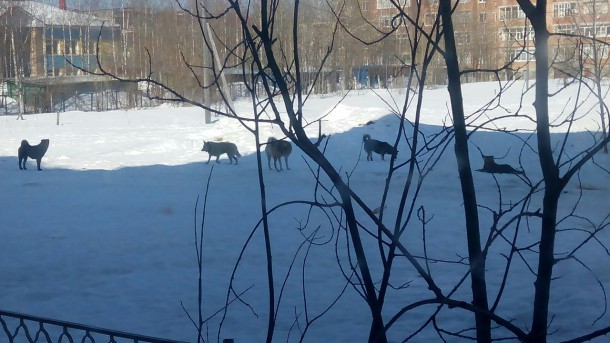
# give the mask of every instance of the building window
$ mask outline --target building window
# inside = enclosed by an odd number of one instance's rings
[[[380,17],[380,26],[387,27],[391,27],[392,25],[392,21],[393,17],[389,15],[384,15]]]
[[[478,0],[478,3],[486,3],[486,0]]]
[[[577,53],[576,51],[576,47],[572,45],[568,46],[561,46],[554,49],[554,55],[557,62],[568,62],[574,59]]]
[[[402,16],[382,15],[384,16],[380,16],[379,21],[380,26],[396,28],[403,24],[404,24],[404,17]]]
[[[525,40],[526,36],[526,32],[525,27],[516,27],[510,28],[502,29],[500,33],[503,41],[510,41],[512,40],[521,41]],[[527,31],[527,40],[533,40],[534,36],[534,30],[530,27]]]
[[[368,11],[368,1],[364,1],[360,2],[360,7],[362,11]]]
[[[468,32],[455,32],[455,38],[456,44],[461,45],[467,44],[470,43],[470,33]]]
[[[471,12],[467,10],[463,10],[465,11],[456,11],[452,17],[453,20],[455,24],[465,24],[469,23],[472,19],[471,18]]]
[[[559,18],[568,17],[573,15],[577,12],[575,11],[576,7],[576,3],[574,2],[561,2],[557,3],[553,3],[553,17]]]
[[[522,62],[533,61],[535,60],[534,49],[525,50],[523,49],[513,49],[515,50],[511,50],[507,51],[506,56],[506,62],[514,61],[517,62]]]
[[[389,0],[377,0],[377,9],[393,9],[397,7]],[[410,6],[410,0],[395,0],[396,3],[402,8]]]
[[[410,52],[405,52],[401,54],[400,59],[401,63],[407,64],[411,63],[411,59],[412,59]]]
[[[509,20],[514,19],[525,18],[525,13],[521,10],[519,6],[515,6],[503,6],[499,7],[499,20]]]
[[[603,44],[591,44],[587,45],[583,45],[582,50],[583,56],[587,59],[593,60],[597,57],[597,60],[603,59],[607,59],[609,55],[608,54],[608,46]]]
[[[581,31],[582,35],[589,37],[605,37],[609,36],[610,32],[610,24],[606,23],[600,23],[600,24],[588,26],[581,26]]]
[[[486,23],[487,21],[486,13],[479,13],[478,16],[478,22],[482,24]]]
[[[561,25],[557,25],[556,28],[556,33],[569,34],[576,34],[577,30],[576,25],[572,24],[563,24]]]
[[[399,45],[404,46],[406,46],[409,42],[409,38],[407,34],[408,33],[398,33],[397,36],[397,38]]]
[[[393,4],[388,0],[377,0],[377,9],[390,9],[394,8]]]
[[[586,0],[579,8],[579,10],[581,10],[583,14],[595,14],[608,13],[608,1],[606,0]]]
[[[458,56],[458,60],[460,64],[472,65],[472,53],[469,51],[466,52],[462,53]]]
[[[424,25],[428,26],[432,26],[435,22],[437,17],[436,13],[425,13],[424,18]]]

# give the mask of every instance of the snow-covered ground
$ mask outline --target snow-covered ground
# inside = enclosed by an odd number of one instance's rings
[[[197,272],[195,242],[195,201],[204,194],[208,177],[212,172],[204,232],[204,318],[213,314],[225,304],[231,273],[243,246],[261,216],[260,197],[254,137],[235,120],[220,117],[206,125],[201,109],[165,106],[152,109],[104,112],[66,112],[25,116],[25,120],[0,116],[0,309],[178,340],[195,341],[196,333],[181,304],[195,317],[197,305]],[[292,204],[273,213],[270,223],[276,290],[282,286],[294,256],[298,256],[281,298],[275,340],[296,342],[305,319],[302,283],[304,277],[309,320],[320,314],[347,285],[338,265],[348,266],[344,249],[344,231],[331,227],[323,211],[315,211],[304,229],[308,207]],[[350,94],[337,106],[340,97],[313,97],[304,111],[309,122],[326,115],[321,127],[324,133],[331,134],[326,154],[342,175],[351,171],[350,184],[371,208],[379,206],[389,161],[366,161],[362,151],[362,136],[366,133],[377,139],[394,142],[398,122],[390,107],[399,106],[405,92],[360,91]],[[429,257],[451,261],[467,255],[461,195],[452,143],[430,173],[414,206],[424,206],[427,219],[426,237]],[[609,325],[608,313],[595,323],[604,310],[604,294],[594,275],[574,260],[557,265],[551,303],[553,340],[567,339]],[[243,292],[242,299],[230,305],[219,338],[234,338],[237,343],[264,341],[268,311],[264,243],[261,231],[257,231],[246,249],[234,281],[235,292]],[[558,254],[567,252],[610,213],[609,175],[593,164],[586,165],[581,175],[582,186],[572,182],[565,190],[560,217],[566,216],[579,198],[581,202],[574,214],[591,219],[591,223],[573,218],[566,220],[558,237]],[[306,342],[366,342],[370,318],[365,302],[350,286],[333,308],[307,329]],[[475,169],[483,165],[477,146],[487,155],[507,156],[500,162],[522,167],[532,180],[542,175],[533,149],[524,149],[519,162],[521,140],[530,136],[526,130],[512,135],[478,131],[471,137],[471,159]],[[282,172],[263,170],[269,209],[287,200],[314,200],[314,179],[303,154],[296,148],[290,158],[291,170]],[[524,329],[530,325],[534,276],[520,259],[516,260],[497,312]],[[396,264],[393,285],[409,284],[408,288],[391,292],[385,309],[388,318],[404,305],[433,296],[405,260]],[[422,114],[423,132],[434,132],[449,122],[447,89],[426,90]],[[603,287],[610,285],[610,258],[602,246],[610,239],[606,229],[577,256],[594,271]],[[492,117],[520,112],[533,115],[533,93],[520,98],[522,83],[518,83],[502,97],[502,105],[480,117],[478,124]],[[587,115],[574,124],[566,149],[570,155],[588,145],[600,119],[589,98]],[[22,138],[33,144],[46,137],[51,143],[39,173],[31,160],[26,171],[18,170],[16,153]],[[235,142],[242,155],[237,166],[229,165],[225,154],[219,164],[205,164],[209,155],[201,150],[203,139]],[[436,307],[429,306],[405,315],[390,331],[390,338],[399,342],[419,327]],[[495,299],[502,274],[506,244],[499,239],[491,250],[487,269],[491,300]],[[494,83],[466,84],[464,94],[466,113],[473,113],[498,91]],[[466,270],[464,265],[436,263],[430,267],[442,291],[449,292]],[[505,206],[518,199],[528,188],[516,175],[497,175]],[[384,222],[392,227],[407,170],[402,169],[393,176]],[[474,175],[480,203],[496,207],[498,191],[491,175],[478,172]],[[438,320],[445,329],[456,330],[472,327],[472,315],[459,310],[444,310]],[[576,99],[574,86],[568,93],[550,99],[553,117],[561,120]],[[422,254],[421,225],[414,220],[403,237],[404,244],[416,254]],[[496,127],[533,130],[534,122],[514,116],[495,123]],[[521,228],[520,246],[536,240],[538,223],[533,219],[531,229]],[[425,328],[415,342],[431,342],[440,340],[431,328]],[[329,243],[298,248],[316,228],[318,239]],[[214,317],[209,323],[209,336],[215,342],[221,316]],[[276,126],[262,127],[261,140],[281,134]],[[482,237],[487,237],[490,214],[481,208]],[[470,302],[468,281],[456,292],[456,297]],[[398,162],[406,162],[408,146],[403,139],[399,146]],[[380,280],[379,259],[370,257],[375,280]],[[610,170],[610,158],[600,153],[595,162]],[[239,114],[253,111],[247,102],[237,102]],[[376,253],[377,243],[364,238],[371,256]],[[565,126],[554,129],[554,142],[561,140]],[[307,131],[314,139],[319,127],[312,125]],[[539,207],[540,196],[535,196],[532,211]],[[201,221],[201,199],[196,220]],[[524,253],[526,259],[533,260],[533,254]]]

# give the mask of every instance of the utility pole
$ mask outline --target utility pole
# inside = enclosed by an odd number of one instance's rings
[[[530,60],[529,41],[530,39],[529,24],[527,19],[525,19],[525,25],[524,23],[525,29],[524,28],[525,33],[526,55],[526,89],[529,89],[530,71]]]

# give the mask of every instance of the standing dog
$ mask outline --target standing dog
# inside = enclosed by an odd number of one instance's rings
[[[372,161],[372,151],[381,155],[381,159],[384,160],[384,155],[389,153],[392,157],[392,160],[396,159],[396,156],[398,152],[395,148],[388,143],[380,141],[373,139],[371,139],[370,135],[366,134],[363,137],[364,149],[367,154],[367,161]]]
[[[238,162],[237,157],[242,157],[234,143],[226,142],[218,142],[204,141],[203,149],[202,147],[201,151],[209,152],[209,157],[206,163],[207,164],[209,163],[212,156],[216,156],[216,163],[220,163],[219,160],[219,156],[226,153],[230,160],[230,164],[233,164],[234,159],[237,166]]]
[[[270,162],[272,157],[274,161],[274,166],[277,171],[283,170],[282,166],[281,157],[284,157],[287,170],[290,170],[288,163],[288,158],[292,151],[292,146],[290,142],[286,141],[278,140],[273,137],[269,137],[265,148],[265,152],[267,156],[269,169],[271,170]],[[278,170],[277,163],[279,159],[280,168]]]
[[[28,157],[36,160],[37,164],[37,168],[39,171],[43,169],[40,168],[41,160],[47,151],[49,144],[49,139],[42,139],[38,145],[33,146],[29,144],[27,140],[22,140],[19,148],[18,149],[18,161],[20,170],[27,170],[26,164]]]

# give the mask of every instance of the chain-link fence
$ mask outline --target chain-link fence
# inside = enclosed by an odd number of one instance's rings
[[[0,310],[0,324],[2,328],[0,331],[0,342],[15,343],[26,343],[45,342],[49,343],[60,342],[66,342],[70,343],[79,342],[89,342],[93,343],[97,342],[120,343],[132,342],[137,343],[184,343],[186,342],[140,335],[112,330],[104,329],[80,324],[39,317]]]

